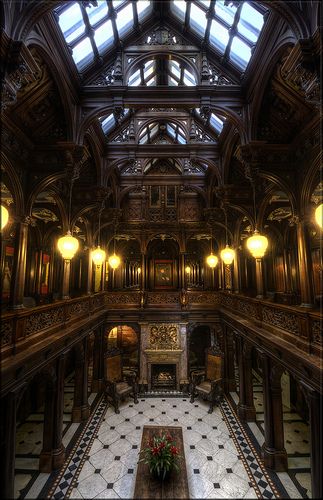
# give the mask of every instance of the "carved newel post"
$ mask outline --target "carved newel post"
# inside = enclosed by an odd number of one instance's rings
[[[301,302],[301,307],[313,307],[314,301],[313,289],[312,272],[312,264],[311,253],[309,247],[309,240],[308,229],[304,218],[295,217],[297,230],[297,246],[298,252],[299,274]]]
[[[100,327],[94,332],[95,338],[94,338],[93,361],[93,373],[92,384],[91,391],[99,393],[103,391],[104,385],[104,363],[105,341],[105,335],[104,327]]]
[[[75,377],[74,398],[72,412],[72,422],[81,422],[87,420],[91,411],[88,403],[88,338],[85,338],[82,342],[82,344],[77,345],[75,349]]]

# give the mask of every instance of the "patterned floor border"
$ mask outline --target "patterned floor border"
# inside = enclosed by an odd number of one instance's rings
[[[90,449],[92,445],[103,418],[107,409],[107,403],[103,394],[100,398],[88,423],[81,434],[70,453],[61,471],[50,489],[46,498],[53,498],[57,499],[68,498],[75,484],[83,466],[88,457],[87,453]]]
[[[223,418],[227,425],[231,436],[237,448],[240,452],[241,460],[249,477],[252,488],[253,487],[258,498],[264,499],[285,498],[280,493],[261,462],[255,448],[247,434],[240,424],[231,404],[229,400],[225,397],[220,407]],[[76,442],[67,459],[61,471],[50,488],[46,498],[50,498],[59,499],[68,498],[76,484],[79,475],[85,462],[88,458],[88,452],[92,445],[108,407],[104,395],[99,398],[91,418]]]
[[[226,396],[220,406],[220,410],[229,429],[233,440],[238,450],[241,450],[241,459],[255,491],[258,497],[262,499],[281,498],[282,497],[272,480],[269,476],[265,468],[259,459],[258,454],[256,450],[242,426],[241,426],[231,405]]]

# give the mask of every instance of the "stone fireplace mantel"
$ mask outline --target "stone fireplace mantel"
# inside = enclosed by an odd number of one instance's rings
[[[186,324],[182,323],[159,323],[141,324],[141,346],[140,369],[140,383],[148,388],[150,392],[152,385],[151,374],[152,376],[152,366],[156,364],[175,365],[176,369],[176,387],[178,391],[182,385],[187,384],[187,341]],[[170,344],[170,348],[165,344]]]

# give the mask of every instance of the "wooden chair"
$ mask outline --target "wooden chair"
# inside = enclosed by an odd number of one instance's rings
[[[194,403],[194,398],[200,396],[204,399],[210,402],[210,407],[207,413],[212,413],[214,405],[220,402],[223,395],[223,354],[220,350],[218,345],[214,345],[206,350],[206,364],[204,370],[196,370],[191,372],[190,388],[191,396],[190,402]]]
[[[115,409],[115,413],[120,413],[119,406],[121,400],[125,400],[125,398],[129,396],[133,397],[135,405],[138,401],[137,397],[138,391],[137,376],[135,372],[128,372],[124,375],[122,368],[122,357],[120,349],[113,349],[106,352],[105,359],[105,394],[108,401],[111,401]]]

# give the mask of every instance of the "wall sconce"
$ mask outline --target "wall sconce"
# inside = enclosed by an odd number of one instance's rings
[[[254,258],[259,259],[257,258],[262,258],[265,254],[268,245],[268,241],[267,237],[260,234],[256,226],[257,222],[256,212],[255,191],[255,185],[253,181],[252,185],[253,189],[254,215],[254,219],[255,225],[254,234],[248,238],[246,243],[249,250]]]
[[[97,266],[101,266],[105,260],[106,258],[106,252],[102,249],[100,247],[100,224],[101,216],[104,206],[104,200],[99,211],[98,235],[98,244],[97,248],[93,250],[91,255],[92,257],[93,263]]]
[[[323,228],[323,204],[319,204],[321,205],[318,205],[315,211],[315,218],[316,222],[322,230]]]
[[[70,189],[69,200],[68,223],[68,230],[66,235],[59,238],[57,244],[58,249],[60,252],[64,260],[70,260],[73,258],[79,247],[79,243],[77,238],[73,237],[70,229],[71,225],[70,221],[71,215],[71,209],[72,189],[74,181],[77,177],[75,171],[71,180]]]
[[[9,218],[9,213],[6,207],[2,205],[1,206],[1,230],[7,225]]]

